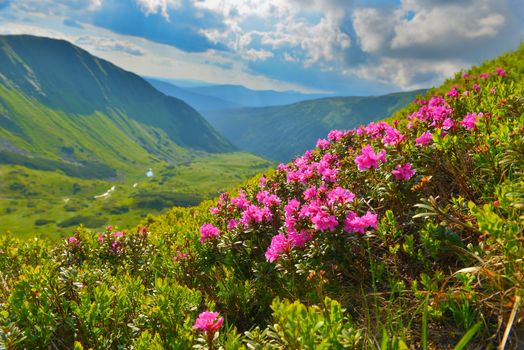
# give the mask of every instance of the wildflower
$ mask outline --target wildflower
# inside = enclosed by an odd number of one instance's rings
[[[432,141],[432,134],[429,132],[424,132],[420,137],[416,138],[416,145],[418,146],[422,146],[429,145]]]
[[[207,239],[211,239],[219,235],[220,234],[220,230],[218,228],[211,224],[203,224],[200,229],[201,236],[200,240],[202,243]]]
[[[299,201],[295,199],[291,199],[286,205],[284,208],[285,213],[286,217],[292,217],[297,213],[300,206],[300,202]]]
[[[339,130],[331,130],[328,135],[328,139],[331,141],[337,141],[341,139],[344,135],[344,132]]]
[[[232,231],[233,230],[238,227],[239,222],[238,220],[232,219],[230,221],[229,219],[228,226],[228,230]]]
[[[99,233],[98,237],[98,241],[101,242],[103,242],[105,238],[105,236],[101,233]]]
[[[328,203],[331,205],[338,204],[336,203],[343,204],[350,203],[354,200],[355,196],[352,192],[339,186],[338,186],[332,190],[328,195]]]
[[[112,236],[115,237],[121,237],[125,234],[123,232],[119,231],[120,232],[116,232],[112,233]]]
[[[497,75],[502,77],[503,76],[507,75],[506,71],[501,67],[497,67],[499,68],[496,68],[496,73]]]
[[[400,143],[404,139],[404,135],[400,134],[397,129],[388,126],[385,130],[385,135],[382,140],[383,144],[387,146],[394,146]]]
[[[314,225],[315,229],[322,231],[334,231],[338,225],[338,221],[336,217],[325,212],[321,210],[320,210],[313,216],[312,216],[311,220]]]
[[[468,113],[460,123],[464,128],[468,130],[472,130],[476,128],[476,124],[479,120],[479,118],[483,117],[483,113],[478,113],[480,114],[474,113]]]
[[[442,129],[447,130],[448,130],[453,127],[455,123],[454,123],[453,119],[449,118],[447,118],[443,121],[442,125]]]
[[[306,200],[310,200],[316,197],[317,195],[317,190],[315,186],[311,186],[303,192],[304,199]]]
[[[382,163],[386,162],[385,156],[387,151],[382,150],[376,155],[372,147],[368,143],[362,150],[362,154],[354,159],[359,171],[363,171],[374,167],[378,167],[378,161],[381,161]]]
[[[305,243],[306,243],[312,239],[312,237],[310,233],[304,230],[297,232],[293,230],[289,232],[288,233],[289,241],[292,247],[304,247]]]
[[[213,215],[217,215],[219,213],[219,209],[217,207],[213,207],[209,209],[209,212]]]
[[[349,233],[359,233],[364,234],[366,228],[371,228],[376,229],[378,225],[377,219],[377,215],[370,212],[369,211],[364,215],[360,217],[353,212],[349,211],[344,222],[344,230]]]
[[[68,238],[68,244],[75,246],[79,244],[79,240],[76,237],[72,236]]]
[[[447,92],[446,96],[451,97],[457,98],[459,94],[458,93],[458,92],[454,85],[451,90]]]
[[[392,173],[397,181],[404,180],[408,180],[412,177],[413,177],[415,172],[413,171],[411,163],[407,163],[403,165],[398,164],[392,172]]]
[[[220,313],[216,312],[205,311],[200,313],[193,326],[193,329],[199,329],[207,333],[208,336],[215,333],[221,326],[224,320],[223,317],[218,317]]]
[[[479,78],[485,79],[489,78],[489,74],[487,73],[483,73],[479,75],[481,77]]]
[[[316,147],[323,150],[329,147],[330,143],[328,140],[322,139],[318,139],[316,145]]]
[[[290,248],[290,243],[288,239],[281,233],[277,235],[273,236],[271,243],[266,252],[265,256],[268,262],[272,262],[279,258],[280,255],[285,252],[289,252]]]
[[[472,89],[477,92],[480,90],[480,85],[479,85],[475,83],[474,85],[473,83]]]
[[[242,217],[240,221],[245,227],[249,227],[252,222],[256,223],[260,223],[266,220],[270,220],[272,217],[271,211],[267,207],[261,208],[255,205],[249,205],[244,212]]]
[[[231,199],[231,204],[235,206],[239,209],[243,210],[247,208],[250,203],[246,198],[246,193],[242,190],[240,190],[239,193],[240,194],[236,197]]]

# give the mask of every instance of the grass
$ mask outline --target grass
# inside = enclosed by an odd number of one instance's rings
[[[130,222],[140,222],[149,215],[156,214],[174,206],[187,206],[196,205],[204,199],[211,198],[241,182],[267,169],[272,163],[247,153],[237,152],[232,153],[209,155],[176,166],[161,163],[153,168],[155,174],[151,179],[145,176],[146,168],[140,176],[135,169],[135,174],[126,176],[124,180],[112,181],[74,178],[58,172],[36,170],[14,165],[0,165],[0,232],[12,231],[17,237],[26,238],[37,236],[55,239],[71,233],[79,223],[96,230],[100,230],[109,224],[124,227]],[[106,198],[94,199],[95,196],[103,194],[114,185],[116,190]]]

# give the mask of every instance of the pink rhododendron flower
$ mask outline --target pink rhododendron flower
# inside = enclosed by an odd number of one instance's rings
[[[506,71],[501,67],[497,67],[499,68],[496,68],[496,74],[502,77],[503,76],[507,75]]]
[[[290,248],[290,243],[288,239],[281,233],[277,235],[273,236],[271,243],[266,252],[265,256],[268,262],[272,262],[279,258],[282,253],[289,252]]]
[[[442,125],[442,129],[447,130],[448,130],[453,127],[455,123],[454,122],[451,118],[447,118],[443,121]]]
[[[401,134],[394,128],[388,126],[385,130],[385,134],[383,138],[382,137],[382,142],[387,146],[394,146],[398,144],[403,140],[405,136]]]
[[[331,130],[328,135],[328,139],[331,141],[337,141],[341,139],[344,135],[344,132],[339,130]]]
[[[316,214],[311,217],[311,220],[316,230],[323,231],[334,231],[338,225],[338,221],[336,217],[325,212],[321,210],[320,210],[316,212]]]
[[[207,239],[211,239],[216,237],[220,234],[220,230],[212,224],[203,224],[200,229],[201,236],[200,240],[202,243]]]
[[[429,145],[432,141],[432,134],[429,132],[424,132],[420,137],[416,138],[416,145],[421,146]]]
[[[213,207],[209,209],[209,212],[214,215],[217,215],[219,213],[219,209],[215,207]]]
[[[243,210],[247,208],[250,203],[247,199],[246,197],[246,193],[242,190],[240,190],[238,196],[231,199],[231,204],[235,206],[239,209]]]
[[[338,186],[332,190],[328,195],[328,204],[332,205],[337,204],[345,204],[350,203],[354,200],[355,196],[352,192],[339,186]]]
[[[453,86],[450,91],[447,92],[446,96],[451,97],[457,98],[459,94],[455,86]]]
[[[103,242],[105,238],[105,237],[104,235],[100,233],[98,236],[98,240],[99,242]]]
[[[472,90],[473,90],[478,92],[480,89],[480,85],[479,85],[475,83],[474,85],[473,83]]]
[[[238,220],[232,219],[230,221],[229,219],[228,226],[228,230],[233,230],[238,227],[239,222]]]
[[[247,209],[244,212],[240,221],[240,223],[246,227],[249,227],[251,223],[259,223],[270,220],[273,217],[271,212],[268,207],[261,208],[255,205],[249,205]]]
[[[378,167],[379,165],[378,161],[381,161],[382,163],[386,162],[385,155],[386,157],[386,151],[382,150],[376,155],[372,147],[368,143],[362,150],[362,154],[354,159],[356,164],[357,164],[358,170],[363,171],[374,167]]]
[[[353,212],[349,211],[344,222],[344,230],[349,233],[360,233],[364,235],[366,228],[371,228],[376,229],[378,224],[377,219],[377,215],[370,212],[369,211],[364,215],[360,217]]]
[[[79,244],[79,240],[76,237],[72,236],[68,238],[68,244],[73,245],[77,245]]]
[[[460,123],[464,128],[468,130],[472,130],[476,128],[476,124],[479,120],[479,118],[483,117],[483,113],[478,113],[480,114],[474,113],[468,113],[463,119]]]
[[[205,311],[200,313],[193,326],[193,329],[199,329],[209,334],[214,334],[221,326],[224,320],[223,317],[218,317],[220,313],[216,312]]]
[[[397,181],[404,180],[408,180],[412,177],[413,177],[415,172],[413,171],[411,163],[407,163],[403,165],[398,164],[392,172],[392,173]]]
[[[323,150],[329,147],[330,143],[328,140],[322,139],[318,139],[316,145],[316,147]]]
[[[112,233],[112,236],[115,237],[120,237],[124,236],[124,233],[120,231]]]
[[[489,78],[489,74],[487,73],[483,73],[479,75],[481,77],[479,78],[485,79]]]
[[[300,202],[299,201],[295,199],[291,199],[286,205],[284,208],[285,213],[286,217],[292,217],[296,215],[300,206]]]
[[[311,234],[307,231],[304,230],[300,232],[292,231],[288,232],[288,240],[293,248],[300,248],[304,247],[305,243],[306,243],[312,239],[312,238]]]

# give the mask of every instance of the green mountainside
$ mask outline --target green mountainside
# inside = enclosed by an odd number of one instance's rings
[[[317,139],[323,137],[332,129],[349,129],[373,121],[379,120],[410,103],[418,94],[423,94],[424,90],[396,93],[383,96],[363,97],[338,97],[309,100],[288,105],[253,108],[229,109],[203,112],[208,121],[237,147],[274,160],[286,162],[315,145]]]
[[[213,128],[198,112],[181,100],[160,93],[142,78],[94,56],[65,41],[22,35],[12,36],[0,36],[0,232],[8,229],[27,234],[45,231],[52,237],[69,225],[83,223],[91,227],[100,227],[110,219],[118,221],[117,216],[138,220],[148,208],[157,211],[175,205],[192,205],[269,166],[270,162],[239,151]],[[93,196],[101,195],[115,186],[115,193],[96,201]],[[145,174],[150,167],[158,176],[146,178]],[[165,195],[165,188],[170,188],[178,195]],[[209,181],[219,174],[224,175],[214,184]],[[219,169],[231,165],[227,175]],[[154,192],[159,198],[152,199]]]

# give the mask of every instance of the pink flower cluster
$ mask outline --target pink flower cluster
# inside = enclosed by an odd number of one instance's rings
[[[220,234],[220,230],[212,224],[206,223],[201,226],[200,231],[201,236],[200,241],[203,242],[207,239],[212,239],[216,237]]]
[[[392,173],[397,181],[406,180],[406,181],[410,179],[414,176],[415,172],[412,167],[411,163],[407,163],[403,165],[398,164],[392,172]]]
[[[483,113],[468,113],[463,119],[460,123],[460,125],[464,127],[465,129],[470,130],[476,129],[476,123],[483,117]]]
[[[385,122],[373,122],[361,127],[348,131],[332,130],[326,139],[318,139],[315,150],[308,151],[288,164],[280,164],[273,177],[261,178],[258,189],[241,190],[236,197],[231,198],[227,195],[222,195],[216,208],[211,208],[211,213],[218,216],[219,227],[208,224],[201,226],[201,242],[221,235],[221,230],[229,232],[241,240],[243,235],[260,234],[266,245],[265,258],[271,263],[286,255],[293,256],[298,249],[309,249],[315,246],[315,240],[343,234],[364,234],[369,230],[376,230],[378,226],[378,214],[371,210],[364,211],[361,205],[364,201],[357,199],[355,193],[363,193],[361,186],[373,186],[381,181],[410,181],[418,171],[414,169],[418,158],[410,159],[406,156],[406,148],[415,153],[424,147],[432,144],[434,135],[441,137],[475,129],[483,113],[469,113],[461,121],[453,109],[463,98],[465,92],[476,97],[482,93],[482,86],[467,80],[463,83],[471,89],[462,92],[462,85],[453,86],[445,95],[417,101],[418,109],[406,118],[407,125],[402,121],[397,121],[390,125]],[[507,73],[501,68],[494,73],[487,74],[487,78],[497,75],[503,77]],[[371,177],[360,173],[370,169],[377,169]],[[363,183],[358,182],[366,177]],[[270,231],[272,236],[266,236]]]
[[[221,326],[224,320],[223,317],[218,317],[220,313],[216,312],[205,311],[200,313],[193,326],[193,329],[199,329],[204,332],[209,336],[210,334],[213,335]]]
[[[378,162],[385,163],[386,161],[385,157],[387,152],[384,150],[380,150],[380,152],[376,154],[373,148],[369,144],[362,148],[361,155],[357,156],[354,161],[357,165],[359,171],[363,171],[368,169],[375,168],[379,166]]]

